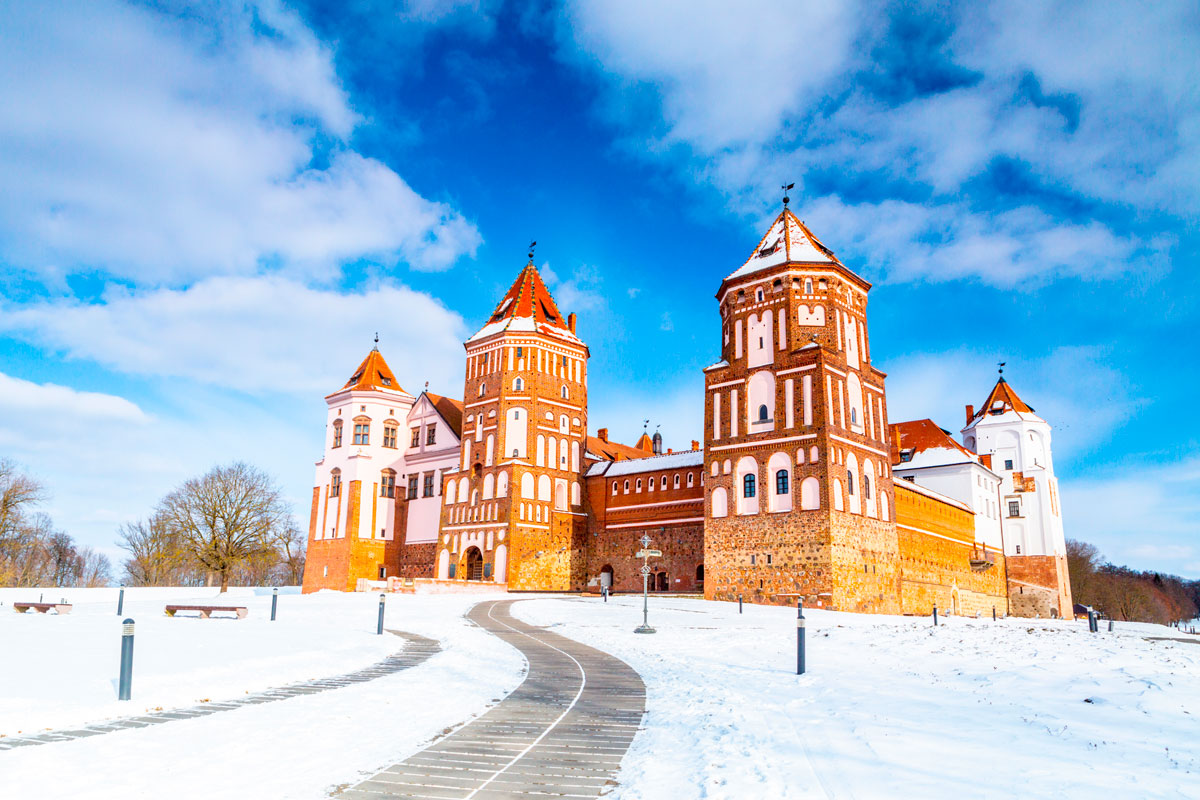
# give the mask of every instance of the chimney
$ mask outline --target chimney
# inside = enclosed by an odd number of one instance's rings
[[[974,416],[974,407],[971,403],[965,406],[966,416],[966,423],[969,425]]]
[[[608,428],[600,428],[597,432],[597,436],[602,442],[608,443]]]
[[[572,312],[567,315],[567,320],[568,328],[573,335],[575,334],[576,330],[576,314]]]
[[[697,451],[700,449],[699,445],[700,445],[699,441],[695,440],[691,440],[691,451]]]
[[[673,452],[674,451],[670,448],[667,449],[667,454],[672,454]]]

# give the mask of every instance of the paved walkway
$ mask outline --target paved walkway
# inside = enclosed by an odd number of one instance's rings
[[[204,703],[199,705],[86,725],[81,728],[51,731],[36,735],[0,738],[0,751],[101,735],[131,728],[140,728],[174,721],[199,717],[247,706],[279,701],[302,695],[314,694],[368,681],[418,665],[440,651],[441,647],[436,640],[401,631],[387,631],[404,639],[404,649],[365,669],[332,677],[308,681],[270,689],[228,701]]]
[[[613,656],[512,618],[510,610],[513,600],[483,602],[469,611],[469,619],[521,650],[530,665],[526,679],[513,693],[480,717],[405,760],[336,796],[350,800],[397,798],[488,800],[546,798],[595,798],[615,786],[615,775],[645,712],[645,688],[634,669]]]

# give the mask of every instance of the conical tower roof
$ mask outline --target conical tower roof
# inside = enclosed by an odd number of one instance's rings
[[[372,349],[354,372],[350,378],[339,391],[352,390],[380,390],[400,392],[404,392],[377,347]]]
[[[473,341],[491,336],[506,330],[548,333],[578,343],[577,338],[570,330],[566,319],[561,313],[532,261],[526,264],[487,322],[469,341]]]
[[[1035,414],[1034,409],[1021,400],[1015,391],[1001,375],[984,403],[974,415],[969,423],[968,427],[987,414],[999,415],[1011,411],[1027,414]]]
[[[725,279],[728,280],[750,274],[760,270],[788,263],[815,264],[841,264],[832,251],[826,247],[792,211],[786,207],[775,219],[766,234],[745,263]]]

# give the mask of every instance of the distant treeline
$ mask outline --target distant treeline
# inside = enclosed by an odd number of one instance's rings
[[[69,534],[55,528],[50,517],[34,510],[46,495],[42,485],[19,470],[11,461],[0,459],[0,586],[89,587],[108,585],[111,578],[111,564],[106,556],[88,547],[77,544]]]
[[[1196,619],[1200,612],[1200,580],[1188,580],[1155,572],[1141,572],[1108,563],[1093,545],[1075,540],[1067,540],[1067,556],[1072,595],[1075,603],[1093,607],[1112,619],[1167,624]]]
[[[147,519],[123,525],[118,532],[118,545],[129,554],[115,576],[108,557],[86,546],[77,545],[69,534],[56,530],[48,516],[35,510],[46,497],[44,486],[9,461],[0,459],[0,586],[92,587],[109,585],[116,579],[128,586],[186,586],[221,585],[222,591],[230,585],[299,585],[303,575],[305,539],[273,481],[263,472],[242,463],[217,468],[184,483],[162,499]]]

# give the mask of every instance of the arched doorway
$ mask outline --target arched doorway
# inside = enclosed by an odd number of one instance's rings
[[[696,566],[695,577],[695,581],[696,587],[702,589],[704,584],[704,567],[702,563]]]
[[[611,592],[614,584],[614,571],[612,565],[606,565],[601,569],[600,576],[600,585],[602,590],[606,588]]]
[[[470,547],[464,555],[465,563],[464,577],[468,580],[475,581],[480,581],[483,577],[483,557],[480,551],[477,547]]]
[[[657,582],[656,591],[664,592],[669,590],[669,583],[668,574],[665,572],[659,572],[656,576]]]

